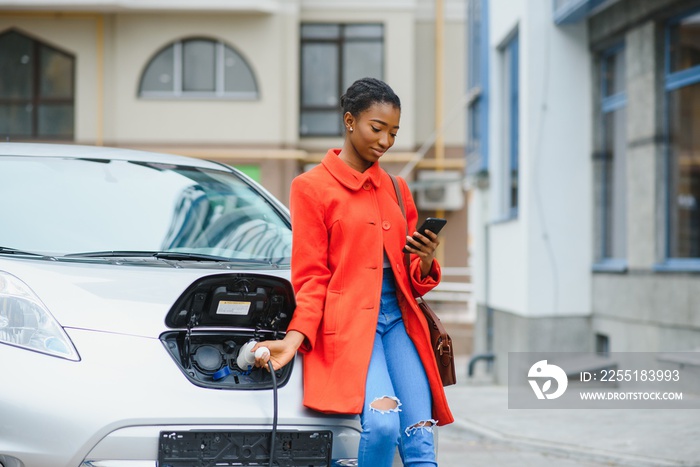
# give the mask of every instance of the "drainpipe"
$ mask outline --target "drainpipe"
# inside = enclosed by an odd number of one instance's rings
[[[444,141],[443,126],[444,76],[444,0],[435,0],[435,110],[435,149],[436,171],[442,171],[444,168],[444,162],[445,148]],[[439,263],[443,264],[445,246],[441,244],[436,252],[436,257]],[[436,217],[441,218],[446,217],[443,208],[436,210]]]

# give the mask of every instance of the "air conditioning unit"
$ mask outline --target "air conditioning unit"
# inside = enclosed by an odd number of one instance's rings
[[[463,181],[461,172],[453,171],[420,171],[415,184],[416,202],[418,209],[425,210],[449,210],[447,211],[459,210],[463,207],[464,203]]]

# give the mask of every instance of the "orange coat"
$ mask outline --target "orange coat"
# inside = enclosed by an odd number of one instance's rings
[[[427,323],[414,300],[406,300],[411,294],[402,249],[406,241],[406,223],[396,199],[394,187],[388,174],[376,163],[363,173],[354,170],[338,158],[339,148],[328,151],[320,165],[293,179],[290,197],[293,236],[292,279],[296,295],[297,306],[288,329],[302,332],[307,337],[300,350],[304,356],[304,405],[321,412],[359,414],[363,408],[367,373],[377,324],[382,283],[383,251],[387,253],[396,279],[399,303],[407,333],[416,346],[429,380],[433,404],[433,418],[443,425],[453,422],[430,344]],[[419,257],[412,257],[410,278],[417,293],[426,294],[440,281],[440,268],[436,260],[428,277],[421,279]],[[398,179],[405,202],[410,233],[416,230],[417,212],[405,180]]]

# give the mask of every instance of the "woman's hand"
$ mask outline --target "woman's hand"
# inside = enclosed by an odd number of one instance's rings
[[[421,270],[421,277],[423,278],[427,276],[431,269],[437,247],[440,243],[437,235],[429,230],[425,230],[426,235],[423,235],[417,231],[413,233],[413,237],[407,236],[407,249],[412,253],[417,255],[421,260],[420,266]],[[418,242],[414,237],[421,239]]]
[[[267,362],[271,360],[275,371],[283,367],[293,359],[298,349],[304,341],[305,337],[302,333],[292,330],[287,333],[284,339],[280,340],[261,341],[250,350],[254,353],[259,347],[264,347],[268,348],[270,352],[260,357],[256,357],[255,362],[255,367],[264,367],[269,370]]]

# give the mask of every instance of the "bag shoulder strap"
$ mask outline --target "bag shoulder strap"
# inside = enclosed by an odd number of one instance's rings
[[[403,197],[400,190],[399,183],[396,177],[392,175],[387,172],[387,173],[391,179],[396,193],[398,203],[402,212],[402,213],[405,219],[406,217],[405,207],[404,204]],[[408,227],[407,225],[407,229],[408,231]]]
[[[394,175],[387,173],[392,181],[396,194],[398,203],[404,217],[404,219],[407,219],[406,216],[405,206],[403,198],[399,185],[398,179]],[[410,274],[410,254],[405,252],[404,257],[404,261],[406,268],[407,274]],[[406,234],[408,237],[408,225],[406,221]],[[413,290],[413,294],[417,295],[413,287],[411,282],[411,289]]]

